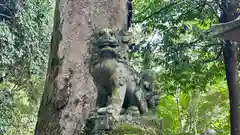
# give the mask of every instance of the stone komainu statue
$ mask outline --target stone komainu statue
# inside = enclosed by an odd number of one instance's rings
[[[145,70],[140,73],[140,84],[139,82],[140,89],[136,94],[137,96],[137,93],[142,92],[144,94],[144,98],[146,102],[148,110],[146,112],[154,113],[155,111],[155,107],[159,104],[160,98],[160,91],[156,89],[155,90],[156,75],[153,70],[147,69],[149,70]],[[138,97],[137,99],[139,99]]]
[[[131,74],[129,69],[128,58],[128,46],[127,44],[130,39],[128,34],[130,34],[117,29],[103,29],[99,30],[94,30],[91,38],[92,52],[90,68],[90,72],[98,89],[97,105],[99,108],[98,112],[103,112],[101,113],[112,111],[111,113],[115,115],[115,116],[120,114],[125,97],[126,93],[132,92],[136,89],[136,84],[134,78]],[[134,99],[131,96],[129,99],[130,100]]]
[[[122,108],[127,109],[132,106],[137,106],[139,113],[144,113],[148,111],[148,103],[146,93],[150,93],[150,91],[145,92],[138,86],[139,84],[138,78],[136,74],[132,69],[133,68],[129,65],[128,54],[128,44],[132,35],[130,32],[126,32],[122,30],[114,29],[98,29],[100,30],[95,29],[93,32],[90,41],[91,49],[90,72],[98,89],[97,105],[99,113],[109,113],[113,114],[117,120],[116,116],[120,115]],[[147,84],[142,85],[146,86]]]
[[[153,76],[153,72],[149,71],[143,72],[139,75],[133,68],[129,63],[128,57],[129,46],[129,42],[132,35],[131,33],[122,30],[106,28],[107,29],[94,29],[92,34],[90,38],[90,51],[91,55],[89,67],[90,72],[97,87],[98,93],[96,105],[97,105],[97,109],[91,112],[85,126],[84,132],[90,135],[98,134],[102,132],[108,131],[117,125],[124,123],[141,123],[141,116],[145,114],[149,116],[149,112],[153,112],[154,109],[159,100],[159,95],[156,95],[153,84],[155,78]],[[146,123],[151,123],[152,120],[145,120],[142,121],[151,121]]]

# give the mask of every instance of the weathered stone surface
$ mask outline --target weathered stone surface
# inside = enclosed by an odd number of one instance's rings
[[[112,119],[111,115],[105,114],[107,115],[94,115],[96,116],[90,118],[87,124],[87,127],[85,133],[88,135],[100,135],[104,134],[111,135],[117,135],[132,134],[143,135],[147,134],[154,135],[160,135],[161,131],[160,127],[162,127],[161,124],[161,120],[157,120],[155,117],[149,116],[143,116],[121,115],[118,120],[119,121],[114,121],[116,120]]]

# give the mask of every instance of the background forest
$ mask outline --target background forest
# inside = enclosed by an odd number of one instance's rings
[[[157,72],[157,86],[162,94],[160,103],[157,109],[157,116],[164,120],[164,134],[188,132],[195,133],[199,133],[207,129],[214,129],[221,135],[228,135],[230,130],[229,125],[229,111],[228,94],[223,59],[221,52],[221,41],[210,37],[207,31],[213,24],[217,24],[219,19],[219,0],[133,0],[133,26],[130,30],[134,32],[136,48],[131,54],[132,64],[139,71],[153,67]],[[35,127],[40,100],[43,90],[48,58],[48,49],[50,44],[53,20],[54,0],[2,0],[0,3],[0,46],[1,50],[0,83],[0,135],[32,135]]]

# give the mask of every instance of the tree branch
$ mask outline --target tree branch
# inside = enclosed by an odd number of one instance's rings
[[[181,44],[181,47],[185,47],[194,46],[192,45],[197,46],[193,44],[195,44],[202,40],[202,39],[201,35],[199,38],[191,42],[186,44],[187,43],[180,43],[175,45],[180,46]],[[204,35],[208,35],[210,32],[211,31],[208,31],[204,32]]]
[[[174,5],[178,4],[179,3],[176,2],[172,3],[168,5],[167,5],[164,7],[160,9],[152,14],[141,20],[135,21],[132,22],[134,23],[140,23],[148,19],[157,14],[158,14],[164,10],[169,8]]]
[[[207,63],[215,61],[219,59],[223,52],[223,45],[221,43],[221,47],[220,50],[215,58],[203,61],[205,62],[203,63]]]
[[[177,21],[178,21],[183,17],[190,13],[191,12],[192,12],[197,9],[201,8],[205,8],[203,7],[208,3],[206,2],[203,3],[195,7],[188,10],[179,16],[178,15]],[[198,17],[199,17],[199,16],[198,15]]]

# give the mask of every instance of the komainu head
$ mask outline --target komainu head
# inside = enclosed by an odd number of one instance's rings
[[[98,56],[98,58],[120,58],[124,55],[123,53],[128,51],[128,43],[130,40],[132,35],[130,32],[126,32],[123,30],[116,29],[112,28],[106,28],[104,29],[94,29],[91,36],[90,41],[91,46],[92,44],[92,52]]]
[[[121,41],[120,33],[118,29],[114,29],[107,28],[103,29],[95,29],[92,34],[91,37],[90,41],[92,45],[98,47],[103,46],[101,47],[108,46],[116,46],[120,45]]]

